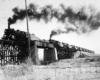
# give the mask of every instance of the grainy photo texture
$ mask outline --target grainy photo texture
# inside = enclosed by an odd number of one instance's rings
[[[0,80],[100,80],[100,36],[100,0],[0,0]]]

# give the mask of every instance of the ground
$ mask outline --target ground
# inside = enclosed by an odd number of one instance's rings
[[[90,57],[88,58],[69,59],[66,59],[57,61],[48,65],[41,65],[35,66],[37,65],[33,65],[30,63],[23,64],[25,63],[18,65],[7,65],[0,68],[0,80],[100,80],[100,57]]]

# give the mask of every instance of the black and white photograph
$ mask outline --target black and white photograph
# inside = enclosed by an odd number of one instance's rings
[[[100,80],[100,0],[0,0],[0,80]]]

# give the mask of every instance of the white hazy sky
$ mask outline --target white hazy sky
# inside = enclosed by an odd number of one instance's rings
[[[52,39],[59,40],[59,41],[67,43],[78,46],[89,49],[94,51],[98,54],[100,54],[100,29],[99,29],[97,30],[96,30],[90,33],[91,34],[86,34],[78,35],[75,33],[63,34],[52,37]],[[75,7],[76,9],[81,7],[82,6],[94,6],[92,7],[98,11],[100,11],[100,0],[27,0],[27,4],[31,3],[35,3],[39,5],[40,6],[49,5],[47,4],[52,4],[54,8],[55,7],[58,7],[61,3],[65,4],[66,7],[69,6]],[[8,22],[7,24],[7,19],[13,15],[12,9],[17,6],[20,8],[25,8],[25,0],[0,0],[0,37],[2,37],[4,32],[4,29],[7,28]],[[41,39],[49,39],[49,37],[51,30],[57,27],[59,27],[63,26],[62,24],[57,22],[56,20],[52,20],[52,21],[46,24],[44,23],[46,22],[42,21],[38,22],[34,20],[35,21],[29,21],[29,29],[30,33],[34,33],[35,35]],[[26,20],[22,20],[24,21],[17,21],[17,23],[12,25],[11,24],[11,28],[19,29],[25,31],[26,31]]]

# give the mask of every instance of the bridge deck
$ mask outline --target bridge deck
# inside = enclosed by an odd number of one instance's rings
[[[54,45],[50,43],[41,41],[34,41],[36,46],[39,48],[54,48]]]
[[[53,44],[49,43],[50,42],[37,41],[32,41],[31,45],[35,44],[38,48],[54,48]],[[6,44],[15,44],[17,45],[28,46],[24,43],[18,42],[5,40],[0,40],[0,44],[3,44],[1,43]]]

